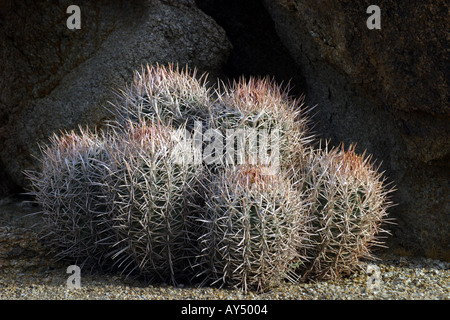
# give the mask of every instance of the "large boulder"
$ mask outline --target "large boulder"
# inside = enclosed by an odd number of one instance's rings
[[[303,0],[263,0],[264,4],[273,19],[278,35],[302,71],[306,84],[307,103],[317,104],[316,129],[322,136],[336,142],[357,143],[360,151],[366,149],[381,161],[387,175],[397,188],[393,199],[398,205],[390,211],[398,224],[392,227],[394,235],[389,243],[393,249],[405,254],[416,254],[450,260],[450,107],[448,97],[449,62],[448,29],[450,22],[449,8],[445,0],[426,2],[414,0],[405,3],[392,0],[377,1],[381,11],[381,30],[367,28],[366,21],[370,16],[366,12],[368,3],[342,0],[307,1]]]
[[[165,63],[177,63],[181,66],[197,67],[200,72],[219,73],[223,64],[227,59],[231,46],[222,28],[196,7],[193,0],[176,1],[150,0],[130,1],[77,1],[81,11],[81,29],[69,30],[65,22],[71,14],[65,11],[72,3],[68,1],[18,1],[8,0],[0,3],[0,133],[0,192],[23,186],[26,182],[22,170],[33,168],[37,163],[33,156],[39,155],[38,143],[45,143],[51,133],[75,128],[79,125],[100,126],[107,115],[105,107],[114,97],[113,90],[120,88],[130,81],[134,70],[139,70],[142,64]]]

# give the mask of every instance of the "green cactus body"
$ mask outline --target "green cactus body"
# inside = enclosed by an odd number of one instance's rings
[[[306,243],[308,219],[303,208],[303,204],[295,191],[280,177],[264,175],[259,167],[251,169],[247,166],[241,166],[220,173],[211,181],[210,188],[203,215],[199,220],[202,226],[202,233],[199,239],[201,250],[198,276],[204,276],[204,283],[212,285],[224,285],[238,287],[245,291],[250,290],[256,290],[263,291],[277,285],[286,278],[289,272],[289,263],[297,258],[299,251],[295,249]]]

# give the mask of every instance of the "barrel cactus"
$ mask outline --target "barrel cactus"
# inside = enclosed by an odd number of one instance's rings
[[[79,129],[79,133],[72,132],[53,136],[48,146],[42,149],[41,164],[39,170],[26,172],[30,182],[30,194],[35,195],[35,200],[42,210],[42,222],[43,238],[48,244],[57,259],[67,259],[81,266],[92,268],[106,266],[108,246],[100,242],[109,234],[102,223],[107,205],[104,195],[104,190],[101,186],[106,172],[103,163],[108,161],[109,155],[101,138],[88,130]]]
[[[292,188],[284,177],[268,172],[261,166],[242,165],[222,171],[210,179],[209,190],[202,216],[198,219],[202,232],[199,237],[200,251],[197,277],[203,278],[203,284],[224,286],[233,286],[244,291],[253,290],[263,291],[277,285],[283,280],[289,277],[290,263],[299,258],[300,247],[306,248],[310,234],[309,226],[310,220],[307,215],[300,195]]]
[[[112,248],[112,257],[123,272],[132,272],[134,267],[149,280],[168,282],[175,284],[179,281],[184,281],[189,271],[190,258],[196,256],[191,252],[192,248],[187,220],[191,197],[196,181],[196,176],[201,168],[189,163],[178,163],[174,151],[183,152],[173,130],[169,127],[153,123],[141,122],[137,124],[130,122],[125,132],[117,133],[110,142],[113,158],[109,166],[109,174],[106,178],[104,188],[107,192],[110,205],[109,211],[111,216],[110,228],[115,231],[119,240]]]
[[[372,247],[382,245],[381,236],[387,232],[384,224],[389,222],[387,215],[387,209],[392,205],[388,195],[392,190],[388,189],[382,176],[371,162],[371,158],[363,154],[358,156],[353,145],[347,150],[342,146],[339,148],[319,150],[309,153],[309,158],[302,174],[302,187],[307,195],[311,214],[315,217],[314,228],[316,235],[313,239],[313,246],[310,252],[311,259],[299,272],[303,275],[303,279],[329,279],[348,275],[357,270],[361,259],[373,259],[371,252]]]
[[[294,165],[298,167],[294,162],[302,158],[306,147],[313,138],[308,129],[308,121],[302,99],[292,99],[289,95],[288,89],[284,89],[269,78],[250,78],[247,82],[242,78],[238,81],[234,81],[230,87],[223,85],[217,90],[217,99],[212,110],[214,127],[222,130],[222,134],[226,137],[226,131],[244,129],[246,136],[247,147],[254,150],[246,149],[247,154],[252,156],[252,159],[235,159],[234,165],[246,162],[288,168]],[[252,144],[251,136],[255,131],[259,137]]]
[[[206,85],[207,75],[197,76],[197,69],[189,71],[187,67],[182,69],[172,64],[165,66],[157,64],[155,65],[148,65],[142,68],[141,72],[135,72],[132,83],[124,89],[118,91],[117,98],[113,105],[112,112],[118,125],[126,125],[129,120],[134,122],[149,121],[155,121],[176,127],[186,124],[187,130],[193,130],[195,121],[199,121],[204,125],[209,124],[211,103],[210,94],[209,90]]]

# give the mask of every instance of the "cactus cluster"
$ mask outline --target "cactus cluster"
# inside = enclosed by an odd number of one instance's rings
[[[40,170],[27,172],[31,185],[31,192],[42,209],[46,237],[54,247],[56,257],[84,262],[93,267],[113,267],[127,274],[136,271],[150,280],[173,283],[188,282],[203,285],[231,286],[242,289],[264,291],[286,280],[294,282],[343,276],[354,271],[362,258],[371,258],[370,248],[381,243],[379,238],[390,204],[384,180],[365,155],[356,155],[355,148],[315,149],[309,144],[313,139],[308,130],[308,121],[303,112],[302,101],[290,98],[287,91],[267,78],[234,81],[230,86],[220,85],[213,91],[206,86],[206,78],[170,65],[166,67],[157,65],[143,68],[141,73],[135,73],[132,84],[120,92],[113,108],[114,120],[108,131],[93,133],[88,130],[54,136],[43,153]],[[269,135],[278,133],[279,163],[275,167],[273,163],[253,161],[249,148],[244,151],[246,161],[230,164],[223,160],[218,167],[190,161],[195,152],[203,153],[208,147],[200,140],[200,150],[193,150],[193,142],[183,135],[195,127],[195,122],[201,122],[204,130],[215,130],[223,138],[229,129],[262,130]],[[257,140],[255,148],[265,148],[263,140]]]

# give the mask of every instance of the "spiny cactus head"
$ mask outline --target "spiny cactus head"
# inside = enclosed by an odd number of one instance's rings
[[[192,128],[195,121],[209,122],[210,104],[211,104],[209,90],[207,87],[207,74],[198,77],[196,68],[189,72],[187,66],[183,69],[170,63],[166,66],[158,64],[143,66],[140,72],[135,71],[132,83],[125,89],[118,92],[116,101],[113,105],[113,112],[116,118],[116,122],[120,125],[130,119],[134,122],[147,121],[159,121],[166,125],[172,125],[176,126],[187,123],[188,128]]]
[[[209,193],[205,203],[205,207],[198,221],[202,227],[199,241],[201,248],[199,258],[199,275],[206,277],[204,282],[210,285],[233,286],[239,288],[246,292],[250,290],[264,291],[278,285],[289,276],[290,264],[299,259],[299,247],[306,244],[310,229],[309,228],[310,219],[307,217],[304,204],[296,191],[290,187],[289,182],[281,175],[276,176],[267,173],[263,167],[256,165],[244,165],[228,168],[211,178]]]
[[[75,156],[80,152],[85,152],[90,149],[94,148],[96,142],[98,143],[96,135],[88,129],[84,129],[80,127],[78,134],[74,131],[66,132],[61,131],[60,134],[53,134],[49,139],[49,143],[41,148],[42,157],[40,159],[41,164],[61,160],[59,159],[66,156],[71,157]]]
[[[103,267],[105,260],[106,249],[97,243],[105,231],[99,223],[101,215],[106,206],[103,197],[103,191],[99,186],[104,178],[105,172],[103,164],[109,156],[101,139],[91,132],[80,128],[79,133],[71,132],[51,137],[49,145],[42,149],[41,165],[40,170],[25,172],[31,183],[31,192],[42,211],[42,239],[48,243],[55,258],[67,260],[91,267]]]
[[[313,137],[308,128],[309,122],[307,115],[308,111],[304,107],[303,98],[297,99],[291,98],[288,93],[288,88],[283,89],[282,85],[277,85],[274,81],[267,77],[265,78],[251,78],[247,81],[243,78],[233,82],[230,87],[223,85],[217,90],[217,99],[212,110],[215,127],[222,130],[233,129],[255,129],[259,134],[264,132],[271,141],[271,150],[276,148],[279,155],[279,164],[285,168],[293,166],[296,158],[301,158]]]
[[[302,129],[306,129],[306,118],[304,117],[303,98],[297,99],[293,99],[289,94],[289,87],[284,88],[268,77],[262,78],[256,78],[252,77],[247,80],[241,78],[237,81],[233,81],[230,86],[220,85],[218,96],[219,97],[218,104],[227,109],[234,109],[238,110],[240,114],[246,117],[244,120],[249,124],[256,124],[261,123],[269,117],[275,121],[288,122],[303,125]]]
[[[281,182],[280,176],[275,174],[270,167],[263,166],[259,165],[253,165],[246,163],[245,164],[236,166],[234,169],[229,172],[229,179],[234,183],[242,188],[249,189],[259,189],[261,190]]]
[[[108,197],[113,205],[111,227],[116,232],[118,240],[114,247],[113,259],[123,272],[139,271],[147,279],[175,283],[188,274],[189,260],[191,256],[187,220],[192,191],[189,189],[195,187],[195,179],[200,168],[192,164],[180,165],[173,162],[173,153],[177,141],[173,139],[174,128],[148,121],[137,123],[131,123],[127,130],[116,135],[112,144],[114,159],[111,172],[105,183],[105,187],[108,191]]]
[[[158,121],[142,121],[138,123],[134,123],[129,120],[126,124],[124,132],[116,132],[115,135],[116,142],[121,143],[130,147],[138,148],[147,151],[156,150],[154,149],[169,147],[170,142],[173,131],[171,127],[162,124]]]
[[[315,244],[311,254],[313,258],[306,270],[300,271],[305,273],[305,278],[318,279],[338,278],[352,273],[359,268],[361,259],[373,259],[372,247],[382,245],[380,236],[388,231],[383,229],[385,224],[389,222],[387,210],[392,204],[389,198],[392,189],[387,189],[382,176],[373,165],[365,154],[360,155],[356,154],[354,145],[346,151],[343,145],[339,148],[319,150],[311,154],[304,173],[303,187],[309,198],[311,212],[315,218],[315,228],[318,234],[314,239]]]

